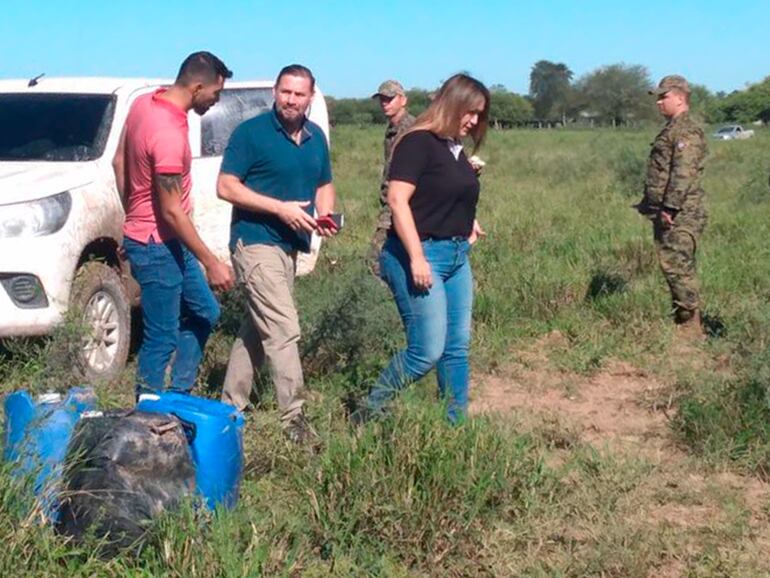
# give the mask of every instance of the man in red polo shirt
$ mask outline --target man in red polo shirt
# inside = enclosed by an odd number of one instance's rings
[[[220,307],[211,289],[228,290],[235,284],[232,268],[218,259],[202,241],[191,220],[191,151],[189,145],[187,115],[191,109],[201,116],[217,102],[225,80],[233,74],[219,58],[208,52],[196,52],[186,58],[173,85],[138,98],[131,107],[113,164],[117,183],[125,207],[124,248],[134,277],[141,287],[144,330],[142,343],[138,356],[137,392],[165,390],[166,367],[174,356],[170,390],[189,392],[193,387],[205,344],[220,315]]]

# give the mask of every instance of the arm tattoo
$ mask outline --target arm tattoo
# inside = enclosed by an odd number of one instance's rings
[[[177,193],[181,196],[183,190],[181,174],[158,174],[155,178],[159,194],[160,193],[170,194]]]

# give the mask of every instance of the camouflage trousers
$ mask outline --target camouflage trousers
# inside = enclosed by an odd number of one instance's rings
[[[684,322],[690,319],[695,311],[701,307],[696,267],[697,234],[687,228],[674,226],[667,229],[658,222],[654,222],[654,240],[655,248],[660,267],[668,285],[671,293],[674,317],[677,322]]]
[[[377,221],[376,228],[370,243],[370,247],[366,258],[369,268],[375,276],[379,277],[380,270],[379,261],[379,256],[392,224],[392,214],[389,207],[386,205],[381,208]]]

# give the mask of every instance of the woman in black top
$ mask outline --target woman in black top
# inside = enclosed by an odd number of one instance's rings
[[[489,92],[480,81],[459,73],[446,81],[429,107],[396,145],[390,167],[388,201],[393,213],[393,225],[380,257],[381,275],[392,291],[406,330],[407,347],[394,356],[369,393],[365,416],[382,414],[388,401],[400,390],[436,367],[440,396],[447,401],[449,419],[455,423],[467,413],[469,374],[468,354],[470,338],[473,281],[468,255],[471,246],[482,232],[475,217],[480,187],[477,173],[463,150],[461,141],[469,136],[476,152],[483,140],[488,126]]]

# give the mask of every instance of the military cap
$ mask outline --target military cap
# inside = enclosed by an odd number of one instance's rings
[[[690,92],[690,88],[687,80],[683,76],[677,75],[667,75],[661,80],[657,88],[649,91],[649,94],[660,96],[671,90],[677,90],[689,94]]]
[[[387,97],[391,98],[400,95],[406,95],[402,85],[398,81],[394,80],[387,80],[381,83],[377,91],[372,96],[373,99],[381,95]]]

